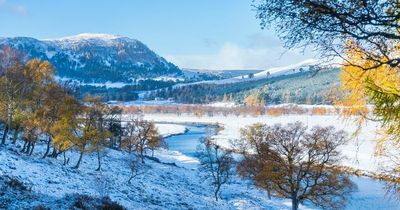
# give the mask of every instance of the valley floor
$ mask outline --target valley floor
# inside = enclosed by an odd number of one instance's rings
[[[155,152],[155,156],[159,161],[146,159],[146,167],[140,169],[146,173],[135,177],[129,184],[130,170],[129,165],[132,155],[125,152],[109,149],[103,151],[103,168],[102,172],[94,171],[97,167],[97,160],[94,154],[84,156],[83,162],[78,170],[72,169],[77,160],[78,156],[73,150],[66,155],[71,158],[68,166],[63,166],[62,158],[55,160],[51,158],[42,159],[44,144],[37,146],[32,158],[19,152],[21,146],[9,145],[0,148],[0,176],[6,175],[15,177],[22,181],[36,193],[49,196],[45,203],[54,209],[62,208],[53,203],[57,199],[61,199],[66,195],[77,193],[100,197],[107,196],[129,209],[290,209],[291,203],[288,199],[275,198],[269,200],[265,192],[255,187],[249,182],[235,176],[232,182],[222,188],[222,200],[216,202],[213,197],[213,189],[210,180],[206,180],[206,174],[198,170],[198,159],[176,151],[162,149]],[[157,127],[162,135],[167,136],[186,133],[188,126],[180,123],[219,123],[225,129],[212,137],[220,144],[226,147],[230,147],[230,141],[240,137],[240,128],[258,122],[271,124],[301,121],[311,127],[315,125],[327,126],[332,125],[338,128],[351,132],[356,128],[351,121],[344,122],[336,116],[286,115],[278,117],[263,116],[259,117],[239,117],[233,116],[197,117],[190,115],[156,114],[146,114],[144,118],[158,122]],[[341,164],[368,171],[378,171],[382,165],[383,160],[376,159],[373,155],[376,136],[375,132],[378,126],[375,122],[364,126],[358,141],[353,140],[341,149],[348,158]],[[355,193],[347,209],[400,209],[400,204],[386,197],[384,189],[384,183],[365,178],[352,178],[359,186],[359,192]],[[31,209],[44,201],[40,199],[34,200],[23,200],[15,199],[14,203],[9,203],[8,209]],[[316,209],[312,205],[307,204],[300,209]],[[170,122],[175,124],[164,124]]]
[[[334,126],[337,130],[342,129],[348,133],[350,138],[357,128],[355,121],[351,119],[344,119],[337,115],[311,115],[307,114],[299,115],[283,115],[275,117],[266,115],[256,117],[248,116],[247,117],[230,115],[226,116],[205,116],[199,117],[192,115],[183,114],[179,115],[173,114],[145,114],[145,119],[157,122],[192,123],[219,124],[224,128],[216,135],[212,137],[217,143],[227,148],[233,147],[232,146],[231,142],[240,138],[240,129],[255,123],[264,123],[270,125],[278,123],[283,124],[292,123],[299,121],[311,128],[314,126]],[[377,132],[379,128],[379,124],[375,122],[369,122],[362,126],[359,134],[355,138],[351,138],[347,144],[342,147],[342,154],[347,157],[340,164],[365,171],[378,172],[387,164],[389,164],[383,157],[377,158],[375,155],[375,145],[378,138]]]

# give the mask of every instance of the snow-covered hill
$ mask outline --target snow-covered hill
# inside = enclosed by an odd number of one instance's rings
[[[205,172],[198,170],[198,159],[186,156],[179,152],[161,149],[155,152],[155,157],[162,162],[146,159],[146,164],[140,168],[140,173],[145,172],[136,177],[129,184],[128,181],[131,175],[129,164],[134,155],[111,149],[105,149],[102,153],[103,171],[95,171],[97,160],[95,154],[85,155],[81,166],[78,170],[70,167],[77,161],[78,153],[72,150],[66,155],[71,159],[69,165],[63,166],[62,157],[57,160],[50,158],[43,159],[42,156],[45,149],[45,144],[38,144],[32,156],[28,156],[19,152],[21,146],[11,145],[0,147],[0,189],[4,189],[2,185],[2,177],[7,176],[15,177],[33,191],[28,197],[13,193],[5,192],[6,196],[0,195],[0,210],[5,203],[5,209],[34,209],[38,206],[54,209],[66,209],[67,204],[72,200],[69,195],[80,194],[96,197],[108,196],[128,209],[272,209],[290,209],[290,202],[285,199],[274,198],[269,200],[265,191],[258,189],[248,181],[235,177],[230,184],[224,186],[222,194],[223,200],[216,202],[213,196],[213,189],[211,180],[206,179]],[[161,134],[165,136],[182,132],[182,126],[174,125],[158,125]]]
[[[285,75],[295,74],[296,73],[310,71],[315,69],[318,68],[319,61],[314,59],[309,59],[298,63],[286,66],[276,67],[265,70],[254,74],[244,75],[226,79],[218,80],[203,81],[191,83],[184,84],[180,84],[176,85],[177,87],[181,86],[197,84],[228,84],[246,82],[250,82],[263,79],[275,77]]]
[[[310,71],[314,66],[318,65],[318,60],[313,59],[309,59],[298,63],[286,66],[271,68],[255,74],[253,78],[257,79],[258,78],[272,77],[276,76],[285,75],[296,73],[304,71]],[[237,79],[241,79],[241,77],[236,77]],[[249,79],[249,76],[244,77]]]
[[[26,37],[0,38],[0,50],[8,46],[20,52],[25,59],[37,58],[49,61],[55,66],[58,76],[92,82],[104,82],[108,81],[115,82],[128,82],[140,78],[150,78],[162,76],[169,76],[174,77],[182,75],[182,71],[176,66],[158,55],[141,42],[137,40],[122,36],[105,34],[80,34],[75,36],[53,39],[40,40],[32,38]]]

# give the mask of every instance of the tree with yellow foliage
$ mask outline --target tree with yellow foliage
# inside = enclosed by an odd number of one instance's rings
[[[149,121],[144,120],[140,114],[136,116],[132,116],[130,121],[127,124],[125,128],[125,136],[123,140],[123,145],[128,151],[130,153],[133,151],[135,151],[143,163],[144,163],[145,154],[146,150],[151,150],[153,155],[155,149],[157,148],[166,146],[164,139],[160,136],[156,127],[154,123]]]
[[[62,102],[59,111],[60,115],[58,120],[54,122],[50,129],[50,132],[53,137],[53,146],[54,148],[52,156],[56,158],[60,153],[64,153],[64,165],[67,164],[67,160],[65,156],[65,152],[74,146],[74,142],[79,142],[79,117],[82,111],[82,106],[73,96],[67,96],[61,99]]]
[[[47,137],[47,144],[46,151],[43,156],[43,159],[47,157],[50,151],[50,148],[52,144],[54,136],[51,130],[55,123],[59,120],[63,113],[62,106],[65,106],[65,97],[68,97],[66,91],[56,83],[52,82],[53,83],[48,84],[43,91],[42,96],[42,106],[36,111],[35,115],[38,120],[39,126],[42,131]],[[56,157],[56,153],[57,149],[55,148],[52,155],[54,157]]]
[[[252,93],[254,94],[250,94],[244,98],[244,102],[246,106],[264,106],[265,104],[265,99],[260,99],[260,96],[256,93]]]
[[[20,101],[24,100],[23,93],[23,87],[25,84],[25,79],[22,73],[24,69],[24,65],[19,59],[17,53],[8,48],[2,50],[6,52],[6,54],[0,54],[1,67],[0,76],[0,118],[4,122],[5,126],[2,137],[1,144],[5,144],[8,132],[12,127],[14,120],[14,116],[16,112],[21,110],[17,108],[19,108],[22,103]]]
[[[97,171],[101,170],[101,150],[105,147],[106,143],[106,139],[111,138],[112,134],[106,127],[107,119],[106,119],[110,109],[107,105],[102,102],[100,97],[88,96],[84,99],[85,106],[86,105],[89,112],[89,117],[94,117],[94,127],[90,137],[90,144],[89,151],[93,151],[97,153],[98,165]]]
[[[343,100],[338,104],[346,106],[344,114],[347,116],[354,115],[360,116],[358,122],[360,126],[366,120],[374,120],[382,122],[383,137],[378,141],[377,150],[377,154],[384,154],[385,146],[396,146],[400,149],[400,66],[380,65],[375,68],[370,67],[378,66],[377,60],[384,63],[387,58],[383,57],[381,58],[369,59],[368,56],[356,41],[351,40],[347,43],[346,60],[341,75],[342,85],[341,87],[344,93]],[[392,53],[400,56],[400,43],[392,46]],[[369,71],[364,71],[365,68],[371,68]],[[400,158],[397,154],[394,158],[398,159]],[[368,105],[373,105],[370,109]],[[371,109],[372,114],[368,114]]]
[[[41,122],[49,120],[40,115],[42,109],[45,108],[44,97],[49,89],[54,88],[49,84],[56,84],[53,78],[54,72],[52,65],[48,62],[43,62],[37,59],[34,59],[27,62],[24,67],[22,74],[24,82],[21,89],[23,99],[22,100],[20,106],[25,114],[27,118],[23,121],[22,125],[24,133],[23,139],[27,145],[27,152],[30,156],[32,153],[38,138],[43,134],[48,134],[47,130]]]
[[[77,163],[74,168],[76,169],[80,166],[83,156],[86,152],[97,151],[99,164],[98,170],[100,170],[101,166],[99,150],[100,150],[100,145],[104,144],[105,138],[108,138],[109,132],[103,129],[103,124],[104,122],[102,118],[103,117],[101,108],[99,107],[101,103],[98,98],[91,97],[89,96],[84,99],[85,104],[81,108],[81,112],[79,116],[75,117],[73,133],[72,138],[70,138],[71,143],[78,149],[79,153],[79,158]]]
[[[35,112],[43,105],[42,100],[43,99],[42,94],[46,89],[47,85],[53,81],[53,68],[50,63],[41,61],[36,59],[31,60],[26,63],[22,63],[18,58],[12,57],[12,60],[8,60],[8,65],[4,67],[3,75],[0,78],[0,87],[3,91],[0,92],[0,114],[5,122],[5,129],[3,133],[2,144],[4,144],[9,130],[14,128],[14,134],[13,143],[15,143],[19,131],[23,128],[24,132],[23,138],[28,146],[22,150],[32,155],[32,153],[36,140],[41,133],[39,127],[38,119]]]

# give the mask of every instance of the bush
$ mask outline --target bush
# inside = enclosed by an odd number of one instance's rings
[[[6,182],[7,186],[17,190],[23,191],[27,191],[29,190],[30,192],[30,189],[26,186],[18,179],[14,177],[8,177],[8,180]]]
[[[121,205],[116,202],[112,201],[109,197],[104,197],[100,199],[98,198],[92,197],[88,195],[77,195],[73,207],[84,210],[90,210],[94,209],[101,210],[125,210],[125,208]]]
[[[311,113],[312,111],[312,115],[326,115],[327,113],[327,109],[323,107],[314,107],[313,109],[312,107]]]
[[[267,114],[271,116],[275,116],[275,117],[283,115],[285,111],[284,108],[280,107],[276,107],[274,108],[268,108],[267,113]]]
[[[101,209],[104,210],[124,210],[125,208],[116,202],[112,201],[109,197],[104,197],[102,200],[102,204]]]
[[[44,206],[41,204],[39,205],[35,207],[34,206],[34,210],[49,210],[51,209]]]

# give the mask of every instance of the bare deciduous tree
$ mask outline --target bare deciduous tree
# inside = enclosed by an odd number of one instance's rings
[[[137,152],[142,162],[144,162],[145,152],[149,149],[153,151],[156,148],[164,146],[164,139],[159,135],[158,131],[153,122],[147,121],[142,118],[142,116],[136,116],[131,119],[127,124],[125,130],[125,136],[123,140],[123,147],[127,148],[129,153],[131,153],[133,149]]]
[[[232,170],[234,166],[234,160],[232,156],[232,151],[225,150],[218,145],[212,142],[212,141],[209,137],[204,139],[203,139],[198,149],[198,156],[201,162],[201,169],[208,172],[213,181],[214,191],[214,196],[217,202],[221,195],[220,189],[222,185],[228,182],[232,175]]]
[[[243,152],[244,158],[238,165],[238,170],[241,175],[252,179],[259,186],[279,196],[292,199],[292,210],[298,209],[299,204],[304,202],[309,201],[323,208],[342,208],[346,203],[346,199],[356,188],[347,175],[342,173],[342,171],[336,166],[341,157],[338,147],[344,144],[346,140],[346,135],[344,131],[335,131],[333,127],[314,127],[308,133],[306,126],[299,122],[283,126],[279,124],[273,126],[258,124],[248,127],[242,131],[246,148]]]
[[[132,180],[133,179],[138,176],[146,173],[148,169],[149,168],[145,165],[143,163],[139,157],[135,156],[128,161],[129,165],[130,171],[131,172],[129,177],[128,182],[130,184]]]
[[[124,132],[122,142],[122,147],[126,149],[127,149],[128,153],[133,153],[131,152],[135,149],[136,133],[136,128],[134,119],[131,120],[131,121],[126,124],[124,128]]]

